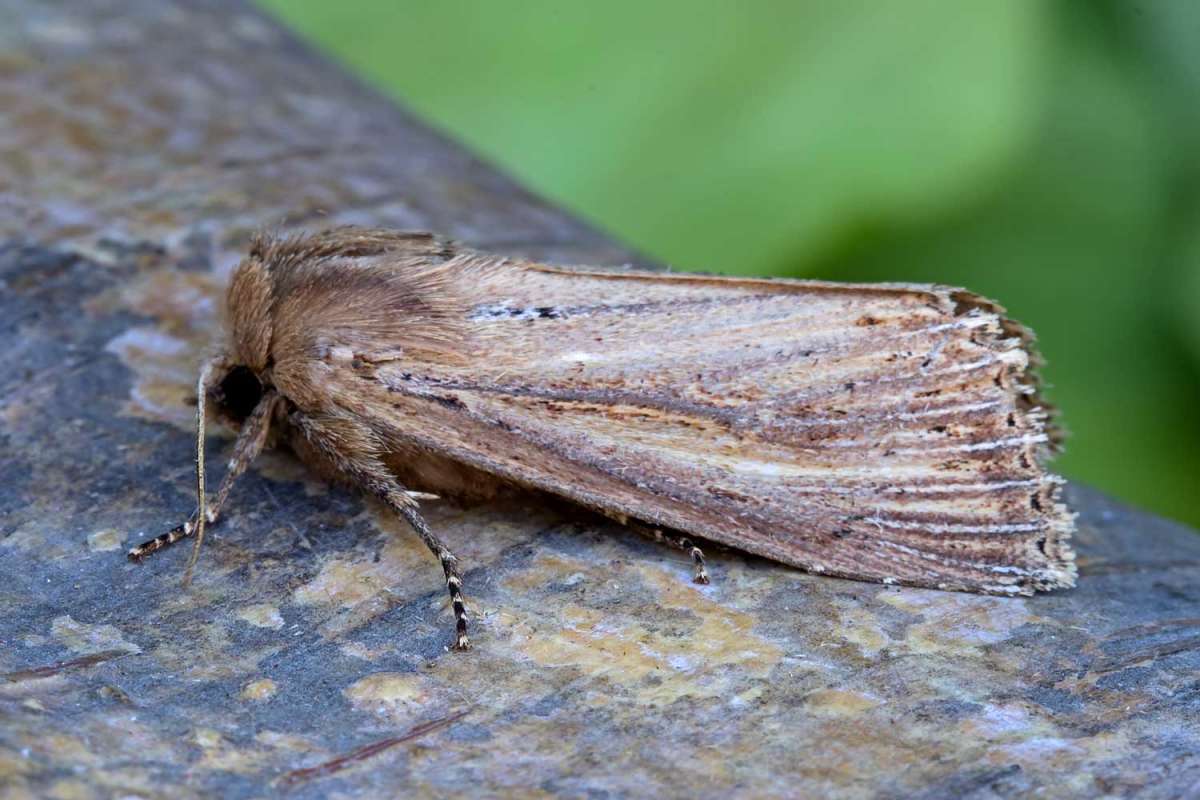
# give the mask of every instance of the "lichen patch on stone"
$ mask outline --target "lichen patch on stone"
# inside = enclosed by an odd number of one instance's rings
[[[255,627],[266,628],[277,630],[283,627],[284,621],[279,610],[274,604],[263,603],[244,607],[236,613],[237,618]]]
[[[356,710],[403,721],[420,715],[431,699],[431,692],[427,680],[418,675],[410,673],[383,672],[370,675],[355,682],[342,692]]]
[[[278,688],[275,682],[269,678],[263,678],[248,683],[242,690],[240,695],[243,699],[256,702],[262,702],[268,700],[276,694]]]
[[[87,545],[90,552],[107,552],[119,550],[126,535],[115,529],[110,528],[90,533],[87,538]]]
[[[666,704],[685,696],[715,697],[739,694],[753,682],[764,679],[783,655],[777,645],[754,633],[756,620],[750,615],[719,604],[702,591],[654,563],[640,564],[633,568],[639,591],[648,592],[644,602],[655,604],[635,614],[591,607],[569,595],[556,594],[556,602],[541,602],[547,584],[594,585],[613,578],[601,565],[555,554],[542,554],[525,570],[505,581],[507,608],[499,609],[488,627],[500,647],[511,648],[512,655],[547,667],[568,668],[588,676],[589,685],[603,680],[611,689],[597,696],[600,702],[628,695],[642,703]],[[541,619],[535,630],[531,620]],[[585,581],[572,580],[581,573]]]
[[[50,635],[75,653],[90,654],[110,650],[123,650],[133,653],[141,653],[141,647],[127,640],[119,629],[110,624],[90,624],[78,621],[69,615],[62,615],[51,620]]]
[[[1009,598],[904,588],[880,593],[879,598],[896,608],[920,616],[921,620],[908,626],[904,644],[910,651],[925,654],[933,653],[962,654],[1003,641],[1011,636],[1016,629],[1034,619],[1029,610],[1029,599],[1019,597]]]

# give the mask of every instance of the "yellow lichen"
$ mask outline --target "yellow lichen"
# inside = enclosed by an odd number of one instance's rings
[[[829,716],[845,716],[853,718],[859,717],[862,713],[880,705],[884,701],[874,696],[866,693],[843,689],[834,689],[830,688],[815,691],[805,696],[805,706],[811,712]]]
[[[88,535],[87,540],[89,551],[94,552],[103,552],[112,551],[120,549],[122,542],[124,538],[124,534],[114,529],[107,529],[94,532]]]
[[[243,621],[256,627],[267,628],[278,630],[284,623],[279,609],[271,604],[264,603],[244,607],[237,612],[236,616]]]
[[[275,682],[268,678],[263,678],[249,683],[244,686],[240,694],[243,699],[258,702],[264,701],[269,699],[275,695],[277,691],[277,686]]]
[[[321,604],[349,608],[402,587],[412,592],[412,576],[423,575],[427,578],[420,584],[424,592],[440,584],[436,570],[436,563],[418,542],[403,542],[392,540],[385,543],[377,561],[370,553],[357,552],[350,556],[339,556],[326,561],[316,577],[296,589],[293,594],[293,601],[303,605],[316,605]]]
[[[682,636],[653,624],[652,620],[569,602],[550,609],[551,617],[535,631],[530,622],[548,609],[500,609],[490,619],[489,629],[499,645],[513,650],[515,655],[548,667],[567,667],[579,670],[594,680],[601,677],[628,690],[641,702],[665,704],[684,696],[730,696],[747,681],[765,677],[783,655],[777,645],[755,634],[753,616],[717,603],[702,588],[680,581],[679,575],[651,563],[636,565],[637,577],[660,607],[655,613],[665,622],[679,623],[688,629]],[[543,554],[528,569],[505,581],[505,587],[515,600],[549,583],[600,582],[612,579],[602,565],[557,555]],[[597,695],[596,702],[608,702],[608,695]]]
[[[882,600],[899,609],[922,617],[921,621],[908,626],[904,642],[910,651],[925,654],[967,655],[978,651],[980,647],[1006,640],[1016,628],[1033,620],[1024,598],[1005,598],[918,589],[900,589],[879,594]]]
[[[52,620],[50,632],[52,636],[74,652],[88,654],[111,650],[123,650],[133,653],[140,653],[141,649],[136,645],[126,640],[120,630],[109,624],[88,624],[77,621],[69,615],[62,615]]]
[[[857,646],[864,657],[874,657],[891,642],[890,637],[883,631],[875,614],[863,608],[853,608],[841,611],[840,623],[836,628],[836,633],[846,641]]]
[[[430,691],[425,679],[418,675],[407,673],[384,672],[373,674],[359,680],[345,689],[343,694],[356,709],[377,715],[407,719],[419,714],[430,701]]]

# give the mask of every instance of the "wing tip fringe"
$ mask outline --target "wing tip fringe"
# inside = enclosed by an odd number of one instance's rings
[[[961,316],[977,311],[995,316],[1002,332],[1001,339],[1010,340],[1015,339],[1027,357],[1027,363],[1018,370],[1016,385],[1025,389],[1019,401],[1028,413],[1042,416],[1042,428],[1047,437],[1051,454],[1061,452],[1067,432],[1061,423],[1058,408],[1044,399],[1045,384],[1041,372],[1046,362],[1036,345],[1036,335],[1033,330],[1008,316],[1005,307],[986,297],[958,287],[938,286],[938,290],[951,305],[955,316]]]
[[[1069,509],[1061,497],[1062,480],[1048,471],[1044,463],[1062,450],[1066,432],[1059,419],[1058,409],[1044,399],[1044,382],[1040,371],[1046,362],[1036,346],[1036,337],[1032,329],[1007,316],[1006,308],[991,299],[962,288],[939,286],[939,290],[957,317],[974,312],[994,315],[1000,328],[999,341],[1015,340],[1026,355],[1026,363],[1013,366],[1012,383],[1018,404],[1033,423],[1047,438],[1046,444],[1038,448],[1034,454],[1037,465],[1056,486],[1044,518],[1050,523],[1042,539],[1037,541],[1041,564],[1021,587],[1021,594],[1072,588],[1077,584],[1078,572],[1075,553],[1069,542],[1076,526],[1076,514]]]

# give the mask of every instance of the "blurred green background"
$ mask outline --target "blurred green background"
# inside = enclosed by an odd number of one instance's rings
[[[1200,526],[1200,1],[1092,2],[878,0],[871,2],[452,3],[302,0],[263,0],[262,5],[348,66],[531,187],[659,259],[684,269],[853,280],[937,281],[963,285],[998,299],[1039,333],[1050,391],[1071,433],[1060,471],[1143,506]]]

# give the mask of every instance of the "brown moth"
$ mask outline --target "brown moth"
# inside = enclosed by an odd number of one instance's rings
[[[544,491],[648,529],[693,552],[699,581],[706,580],[700,550],[661,528],[710,540],[818,573],[869,581],[1006,595],[1073,586],[1077,570],[1068,541],[1074,518],[1059,500],[1060,480],[1041,465],[1057,438],[1038,395],[1030,335],[990,301],[960,289],[920,284],[853,284],[563,268],[471,252],[427,235],[344,227],[314,235],[257,238],[232,277],[227,299],[227,344],[199,375],[196,458],[199,507],[187,523],[129,552],[134,560],[194,533],[193,565],[207,524],[214,524],[234,482],[269,440],[286,444],[313,467],[376,495],[407,521],[441,562],[456,618],[456,648],[467,647],[467,618],[457,560],[425,522],[417,507],[421,492],[480,501],[514,485]],[[226,477],[211,503],[204,493],[204,424],[207,405],[240,431]]]

